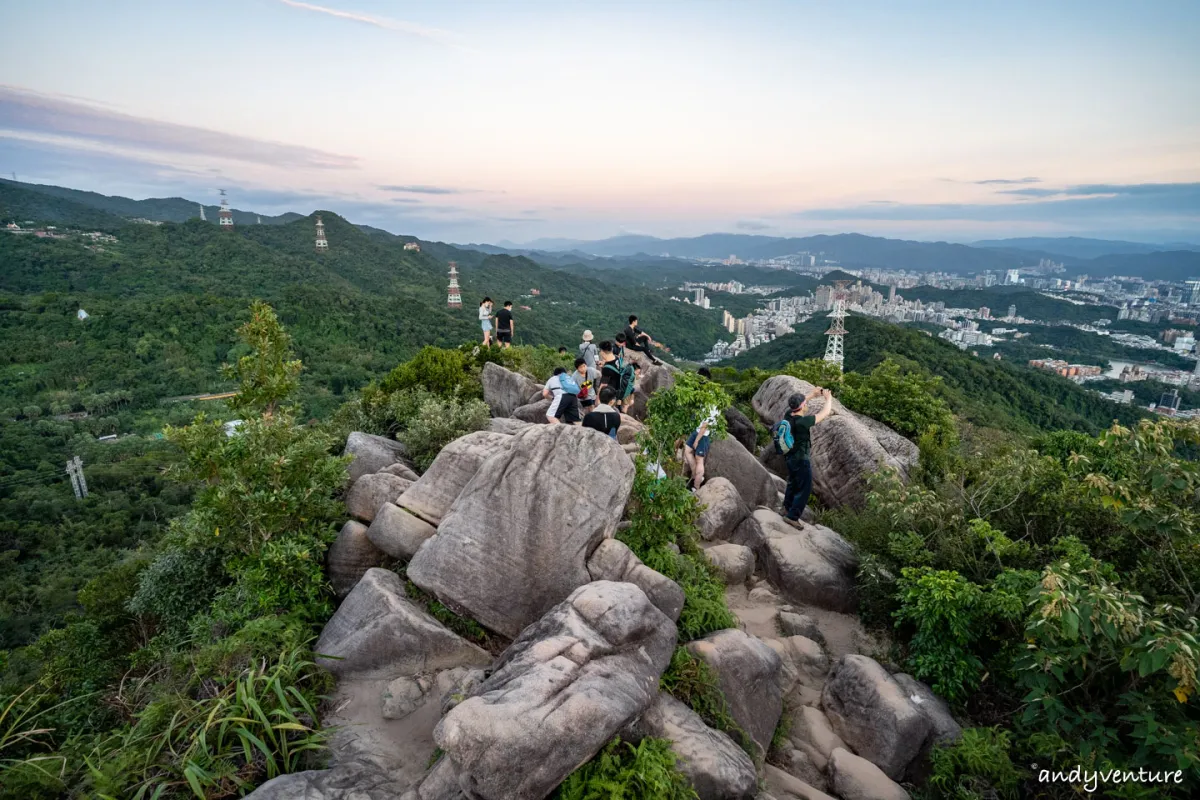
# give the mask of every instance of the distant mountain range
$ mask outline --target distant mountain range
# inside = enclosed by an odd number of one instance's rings
[[[971,245],[882,238],[853,233],[790,238],[743,234],[714,233],[695,237],[664,239],[641,235],[624,235],[596,241],[556,238],[536,240],[520,247],[479,244],[459,246],[494,255],[523,255],[548,266],[567,267],[583,263],[590,269],[632,269],[677,274],[687,263],[679,259],[724,259],[733,254],[743,260],[769,259],[805,252],[846,268],[886,268],[925,272],[979,273],[1034,265],[1047,258],[1066,263],[1069,273],[1096,276],[1122,275],[1177,281],[1200,277],[1200,245],[1184,243],[1164,245],[1082,238],[1027,237],[982,241]],[[30,220],[103,228],[119,227],[137,218],[168,222],[183,222],[199,216],[199,204],[182,198],[127,199],[60,187],[0,180],[0,222]],[[279,216],[261,215],[262,225],[284,224],[304,217],[288,212]],[[233,209],[234,222],[241,225],[257,224],[261,216],[253,212]],[[215,220],[219,206],[204,206],[207,219]],[[380,229],[365,229],[373,235],[384,235]]]

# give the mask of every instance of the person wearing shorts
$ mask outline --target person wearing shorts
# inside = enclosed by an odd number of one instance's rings
[[[496,340],[505,348],[510,348],[512,344],[514,328],[512,308],[513,304],[511,300],[505,302],[501,311],[497,312],[496,317]]]
[[[480,303],[478,315],[483,333],[483,346],[490,346],[493,328],[491,320],[492,305],[492,301],[490,297],[486,297]]]

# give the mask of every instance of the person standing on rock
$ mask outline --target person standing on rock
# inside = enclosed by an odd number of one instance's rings
[[[599,404],[584,416],[581,426],[596,430],[616,440],[621,422],[621,415],[611,404],[615,401],[616,392],[609,386],[603,386],[599,392]]]
[[[705,465],[705,460],[711,444],[710,430],[716,419],[716,409],[710,409],[708,414],[698,427],[690,434],[684,446],[684,462],[690,477],[688,484],[689,489],[695,491],[701,487],[704,481]]]
[[[579,347],[579,354],[585,361],[589,370],[597,370],[601,367],[598,363],[599,357],[599,351],[596,344],[593,341],[593,335],[591,330],[585,330],[582,335],[582,341]]]
[[[562,422],[573,424],[579,423],[582,417],[578,399],[579,386],[570,373],[564,367],[556,367],[552,376],[545,384],[543,390],[543,398],[553,399],[546,412],[547,422],[551,424]]]
[[[812,468],[810,458],[812,427],[828,418],[832,410],[832,396],[829,390],[817,387],[806,395],[792,395],[788,400],[789,413],[774,427],[773,436],[776,452],[784,455],[788,471],[788,479],[783,508],[785,519],[795,527],[801,527],[800,518],[809,501],[813,482]],[[820,410],[814,415],[807,413],[808,401],[823,396],[824,402]]]
[[[575,358],[575,371],[573,376],[579,387],[578,399],[584,416],[596,405],[600,374],[598,370],[589,366],[583,356]]]
[[[485,297],[481,302],[479,307],[478,318],[480,322],[483,333],[483,346],[490,346],[493,327],[491,320],[492,305],[492,301],[490,297]]]
[[[511,300],[505,302],[501,311],[497,312],[496,317],[496,334],[497,340],[504,349],[511,348],[513,337],[514,329],[512,308],[513,304]]]

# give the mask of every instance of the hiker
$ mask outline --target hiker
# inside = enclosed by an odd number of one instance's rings
[[[561,356],[567,356],[568,354],[567,348],[564,346],[560,346],[557,353]]]
[[[485,297],[481,302],[479,307],[478,318],[480,322],[483,333],[483,346],[490,346],[491,342],[491,333],[493,329],[491,320],[492,302],[491,297]]]
[[[625,363],[617,354],[617,348],[613,343],[606,340],[600,343],[600,381],[602,386],[609,386],[614,390],[615,396],[614,405],[624,413],[627,398],[631,397],[636,385],[638,365]]]
[[[626,337],[624,333],[620,332],[615,335],[614,340],[614,353],[619,360],[624,361],[625,353]]]
[[[716,421],[716,410],[710,408],[706,416],[695,430],[688,437],[684,446],[684,462],[690,477],[687,487],[694,492],[704,484],[705,460],[711,444],[710,429]]]
[[[580,356],[585,359],[589,369],[599,369],[599,365],[597,362],[599,358],[599,352],[597,346],[593,341],[593,335],[591,330],[585,330],[582,335],[582,341],[578,348]]]
[[[599,392],[599,404],[582,418],[582,426],[596,430],[607,435],[615,441],[618,437],[618,432],[621,421],[621,415],[612,405],[616,397],[616,393],[611,386],[603,386]]]
[[[548,424],[556,424],[560,422],[571,424],[576,424],[580,422],[582,417],[578,399],[580,388],[570,372],[563,367],[556,367],[554,373],[544,386],[543,391],[543,397],[552,401],[546,412],[546,416]]]
[[[773,438],[776,452],[785,456],[788,472],[788,479],[783,508],[785,520],[795,527],[801,527],[800,518],[810,498],[813,479],[810,458],[811,441],[810,433],[813,426],[824,421],[832,412],[832,396],[830,390],[817,387],[806,395],[792,395],[788,400],[788,413],[773,428]],[[825,398],[822,407],[815,415],[806,413],[808,402],[819,396]]]
[[[577,357],[575,361],[575,372],[574,377],[580,388],[578,398],[583,414],[587,414],[596,405],[599,386],[598,382],[600,375],[599,370],[588,366],[586,360],[582,357]]]
[[[496,314],[496,333],[497,341],[506,349],[511,348],[514,330],[512,308],[513,304],[511,300],[504,302],[503,309]]]
[[[625,345],[628,349],[644,353],[655,366],[661,363],[651,352],[651,346],[660,346],[652,340],[648,333],[638,328],[638,316],[630,315],[628,319],[628,324],[623,332],[625,339]]]

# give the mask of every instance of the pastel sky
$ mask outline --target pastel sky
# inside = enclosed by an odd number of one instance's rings
[[[134,197],[181,196],[213,203],[217,187],[228,188],[235,207],[267,213],[332,209],[357,222],[447,241],[528,241],[541,237],[599,238],[624,233],[683,236],[723,230],[786,235],[843,232],[957,240],[1018,235],[1094,235],[1160,241],[1200,239],[1200,2],[902,0],[670,2],[291,0],[37,0],[0,0],[0,175]]]

